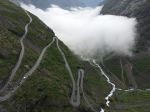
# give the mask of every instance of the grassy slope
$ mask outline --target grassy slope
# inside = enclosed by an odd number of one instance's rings
[[[54,44],[48,51],[38,70],[27,80],[12,98],[8,101],[0,104],[1,106],[10,112],[16,112],[17,110],[20,112],[38,112],[36,111],[43,112],[75,112],[79,110],[73,108],[69,103],[69,98],[71,90],[71,83],[70,78],[64,66],[64,62],[62,60],[61,56]],[[25,24],[29,21],[26,15],[21,9],[17,7],[5,0],[0,1],[1,6],[0,11],[0,44],[1,45],[0,50],[0,79],[3,80],[8,77],[11,70],[17,59],[20,49],[19,38],[23,33]],[[104,103],[104,97],[107,93],[108,87],[104,79],[99,77],[97,69],[93,68],[85,62],[82,62],[75,56],[61,43],[62,48],[69,60],[68,59],[75,76],[77,70],[77,66],[83,66],[86,72],[84,89],[86,93],[89,97],[88,98],[93,101],[93,105],[97,108]],[[26,43],[26,48],[25,57],[21,66],[13,82],[15,83],[18,79],[22,78],[23,74],[28,71],[29,68],[25,66],[27,65],[30,67],[34,64],[42,48],[46,45],[51,41],[53,36],[53,32],[44,25],[39,19],[33,16],[33,22],[29,28],[30,30],[27,38],[35,47],[39,49],[39,52],[32,47],[28,46],[28,43]],[[113,105],[130,103],[132,105],[142,102],[147,102],[150,97],[148,92],[132,92],[125,94],[119,91],[112,99]],[[136,60],[131,61],[136,69],[134,69],[134,74],[138,77],[137,70],[140,72],[145,71],[147,74],[149,66],[149,57],[147,57]],[[121,71],[119,63],[119,59],[113,59],[105,62],[106,66],[108,67],[110,71],[117,75],[118,78],[122,78],[120,76]],[[150,109],[149,106],[131,107],[127,109],[115,110],[107,110],[113,112],[145,112]],[[87,110],[89,109],[82,98],[82,104],[79,109]]]
[[[79,110],[72,107],[69,103],[69,98],[71,91],[71,81],[68,73],[65,68],[64,63],[61,56],[56,47],[55,43],[51,48],[49,48],[40,66],[36,72],[25,82],[12,98],[7,101],[0,104],[1,106],[9,112],[17,112],[15,111],[24,112],[76,112]],[[26,14],[21,8],[17,7],[11,3],[6,0],[0,0],[0,27],[1,25],[0,32],[0,65],[1,69],[0,70],[0,78],[3,83],[5,82],[4,79],[6,79],[14,65],[18,57],[20,49],[19,39],[24,32],[24,26],[29,20]],[[42,48],[46,46],[52,39],[54,33],[48,28],[36,17],[32,15],[33,21],[29,28],[29,32],[27,37],[25,41],[25,56],[22,64],[13,81],[12,80],[12,85],[14,85],[18,79],[22,78],[23,74],[27,72],[29,68],[33,65],[37,58]],[[104,96],[107,94],[109,87],[106,83],[103,78],[98,75],[99,74],[97,70],[89,65],[89,64],[78,59],[77,56],[73,55],[67,47],[66,48],[62,42],[60,45],[67,57],[73,71],[75,78],[77,73],[77,66],[85,66],[86,75],[85,78],[85,83],[84,87],[86,93],[93,102],[95,107],[99,108],[98,107],[104,103]],[[80,108],[85,110],[89,109],[82,98],[82,104]],[[29,43],[33,45],[31,47]]]

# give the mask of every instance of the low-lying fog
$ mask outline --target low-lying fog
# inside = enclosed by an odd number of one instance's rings
[[[98,57],[103,57],[105,56],[113,53],[117,55],[126,55],[131,56],[132,54],[132,49],[133,49],[135,45],[136,35],[136,26],[137,22],[135,18],[129,18],[120,16],[106,15],[100,15],[100,11],[102,7],[92,8],[87,7],[85,8],[73,8],[69,10],[66,10],[54,5],[46,10],[47,11],[44,11],[33,6],[32,5],[28,6],[24,4],[21,4],[22,7],[39,17],[41,20],[51,28],[52,28],[58,38],[64,42],[75,54],[89,58]]]

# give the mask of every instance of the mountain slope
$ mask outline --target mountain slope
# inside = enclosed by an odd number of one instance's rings
[[[26,37],[23,42],[25,47],[25,51],[23,59],[21,65],[13,78],[9,83],[8,87],[1,93],[0,99],[4,96],[13,91],[16,86],[18,89],[12,95],[9,99],[3,102],[0,102],[0,111],[11,112],[47,112],[76,112],[85,111],[90,112],[91,110],[84,100],[81,93],[81,105],[77,108],[73,107],[70,103],[70,99],[72,87],[71,79],[67,70],[62,56],[55,41],[47,50],[38,68],[28,77],[25,74],[29,72],[41,54],[43,50],[53,39],[55,35],[53,31],[44,24],[36,17],[28,12],[32,19],[32,23],[28,27],[28,32]],[[1,84],[0,82],[1,89],[6,84],[11,74],[12,69],[14,68],[19,56],[21,49],[20,39],[24,33],[24,28],[29,22],[29,18],[24,10],[8,1],[9,0],[1,0],[0,3],[0,46],[0,78]],[[83,68],[85,72],[84,85],[84,91],[87,96],[88,100],[91,102],[93,107],[97,109],[104,105],[104,98],[107,94],[110,89],[110,87],[102,76],[100,76],[98,70],[87,62],[82,61],[76,56],[59,40],[59,45],[61,49],[64,53],[67,59],[74,76],[75,80],[77,80],[77,73],[79,68]],[[22,84],[19,82],[23,82]]]
[[[150,41],[149,36],[150,30],[149,32],[150,20],[150,13],[148,11],[148,7],[150,7],[150,4],[148,0],[143,1],[137,0],[131,0],[133,1],[127,0],[123,1],[119,0],[111,0],[113,1],[107,0],[105,3],[105,4],[104,8],[103,8],[101,13],[104,14],[123,15],[122,16],[134,17],[137,18],[138,24],[137,28],[138,28],[137,42],[136,49],[134,52],[134,56],[130,59],[135,65],[138,71],[142,72],[140,73],[145,72],[142,74],[146,74],[149,73],[149,61],[150,52],[149,54]],[[139,86],[141,85],[140,83]]]
[[[110,108],[106,107],[105,102],[106,104],[105,98],[108,94],[112,88],[107,82],[105,78],[99,73],[98,69],[88,63],[81,60],[70,51],[60,40],[56,41],[58,39],[55,39],[54,43],[48,48],[44,54],[40,64],[36,70],[32,74],[32,68],[36,68],[34,66],[42,52],[45,47],[52,42],[53,38],[55,35],[53,31],[44,24],[36,17],[28,12],[27,13],[19,7],[13,4],[7,0],[1,0],[0,3],[0,48],[0,82],[1,90],[7,82],[11,74],[12,69],[14,68],[19,56],[21,49],[21,45],[19,41],[25,32],[24,30],[25,26],[29,23],[29,18],[27,14],[29,14],[33,21],[28,27],[28,32],[26,37],[23,42],[25,47],[25,53],[21,65],[12,80],[9,82],[9,86],[2,92],[0,92],[0,101],[7,93],[11,93],[16,86],[18,88],[11,96],[9,99],[3,102],[0,102],[0,111],[3,112],[93,112],[93,109],[89,106],[92,106],[98,112],[102,106],[107,112],[148,112],[150,109],[150,101],[149,103],[150,95],[150,91],[145,89],[150,87],[149,82],[149,70],[150,65],[149,58],[149,54],[148,50],[146,46],[141,45],[140,49],[135,50],[135,54],[132,58],[126,57],[114,57],[110,59],[109,58],[104,60],[104,65],[101,65],[107,73],[111,80],[111,81],[115,83],[117,88],[125,89],[134,88],[140,88],[143,90],[131,90],[133,91],[125,90],[127,91],[122,90],[116,91],[115,95],[111,98],[110,102]],[[72,83],[70,76],[66,62],[67,60],[71,69],[76,82],[80,85],[82,83],[83,73],[82,69],[85,71],[85,75],[83,83],[83,88],[79,88],[80,91],[81,103],[79,107],[73,107],[70,102],[70,98],[73,90]],[[133,7],[135,4],[127,2],[125,6],[120,5],[126,1],[117,1],[118,5],[115,7],[116,1],[113,5],[111,1],[106,3],[102,12],[102,13],[107,14],[113,14],[114,11],[110,12],[103,12],[114,8],[119,6],[119,9],[126,9],[126,7],[131,6]],[[85,92],[86,97],[90,103],[90,105],[86,102],[84,96]],[[137,17],[144,13],[139,13],[137,8],[135,8],[137,11]],[[145,22],[145,26],[149,25],[149,22]],[[78,77],[78,70],[82,76]],[[121,13],[117,12],[116,15],[121,15]],[[25,75],[27,72],[27,75],[31,73],[29,77]],[[147,2],[143,8],[149,4]],[[145,13],[148,9],[143,9]],[[130,9],[126,11],[130,13]],[[145,36],[141,40],[146,39]],[[82,89],[85,89],[83,94]],[[24,82],[21,85],[20,82]],[[64,58],[65,55],[66,60]]]
[[[150,2],[147,0],[139,1],[141,0],[123,0],[125,1],[119,0],[106,0],[105,3],[106,4],[102,11],[102,14],[110,14],[126,16],[131,17],[136,17],[138,21],[139,24],[138,29],[140,38],[138,39],[141,39],[140,44],[142,44],[142,46],[138,46],[142,49],[140,50],[147,50],[150,46],[150,36],[149,38],[150,32],[149,30],[150,26],[150,14],[148,10],[150,6]]]
[[[149,29],[150,25],[150,14],[148,10],[149,10],[150,4],[149,0],[142,0],[144,1],[138,0],[106,0],[103,8],[101,12],[103,14],[121,15],[122,16],[133,17],[137,18],[138,23],[137,30],[138,28],[137,43],[136,48],[134,51],[134,55],[131,57],[125,57],[121,56],[119,57],[117,56],[110,59],[105,59],[104,63],[109,74],[117,76],[124,84],[124,87],[127,88],[141,89],[142,90],[128,91],[125,94],[123,91],[117,92],[115,97],[113,99],[115,103],[113,103],[114,109],[109,112],[128,112],[132,111],[141,112],[145,112],[150,111],[149,104],[150,106],[149,97],[150,97],[148,89],[150,88],[150,82],[149,84],[150,74],[149,76],[150,70],[150,37],[149,39],[150,31]]]

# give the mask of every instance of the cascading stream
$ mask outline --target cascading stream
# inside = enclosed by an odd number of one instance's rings
[[[102,75],[106,78],[108,83],[111,85],[112,85],[113,88],[112,89],[108,95],[108,96],[105,97],[106,103],[106,104],[109,108],[110,104],[110,100],[109,100],[113,95],[116,90],[116,88],[115,84],[111,82],[109,78],[106,74],[98,63],[94,60],[93,59],[93,63],[96,64],[94,65],[98,67],[101,72]]]

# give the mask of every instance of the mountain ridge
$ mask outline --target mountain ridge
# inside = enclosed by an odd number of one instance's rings
[[[17,0],[20,2],[24,3],[28,5],[31,4],[37,7],[38,8],[43,9],[44,10],[48,8],[52,5],[56,5],[62,8],[69,9],[67,8],[73,7],[77,7],[81,6],[81,7],[85,6],[83,3],[77,0],[60,0],[62,1],[58,0],[43,0],[45,1],[41,0]],[[16,2],[18,1],[16,0],[11,0]]]

